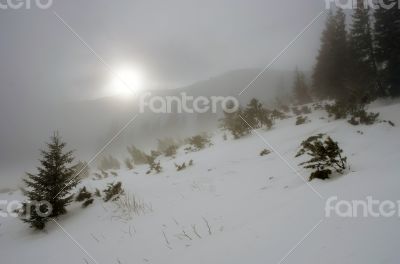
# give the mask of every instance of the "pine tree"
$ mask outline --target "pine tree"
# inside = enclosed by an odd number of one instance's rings
[[[312,99],[309,93],[309,89],[306,82],[304,74],[301,72],[296,68],[295,78],[293,91],[295,99],[296,100],[298,104],[304,104],[308,103],[312,101]]]
[[[32,228],[41,229],[45,227],[46,222],[52,218],[66,213],[66,206],[72,201],[73,197],[70,192],[79,182],[79,177],[76,177],[76,169],[71,164],[73,161],[72,151],[64,151],[66,143],[62,141],[57,131],[51,138],[50,142],[47,145],[47,150],[41,150],[42,159],[40,159],[41,166],[38,169],[38,174],[33,174],[27,173],[28,178],[23,180],[27,186],[25,194],[29,201],[24,204],[25,217],[21,220],[30,224]],[[31,210],[26,210],[29,205],[46,200],[49,206],[42,205],[40,212],[49,212],[43,215],[38,213],[37,208],[31,208]]]
[[[373,40],[373,35],[371,25],[370,11],[368,6],[364,6],[364,0],[358,0],[357,7],[353,14],[352,19],[353,21],[350,33],[349,47],[351,66],[352,69],[350,79],[351,92],[350,96],[350,100],[358,102],[360,104],[364,104],[374,99],[381,90],[382,92],[382,85],[378,73],[378,69]]]
[[[227,130],[232,134],[235,139],[238,139],[244,136],[249,134],[251,132],[251,128],[244,122],[242,118],[246,120],[245,114],[242,108],[240,106],[239,109],[236,111],[232,113],[228,112],[224,112],[224,118],[221,119],[221,129],[225,131]]]
[[[397,0],[387,0],[386,5],[394,5],[390,9],[381,7],[375,10],[374,16],[375,18],[375,34],[377,57],[379,64],[384,87],[384,93],[387,93],[391,96],[400,96],[400,11]]]
[[[273,122],[271,118],[270,119],[271,111],[265,108],[262,103],[257,100],[258,99],[253,98],[247,106],[242,116],[252,127],[254,129],[260,128],[264,126],[269,129],[273,126]]]
[[[322,35],[321,42],[321,47],[317,59],[317,63],[313,75],[313,88],[317,96],[321,98],[329,98],[333,99],[344,100],[348,97],[347,74],[347,55],[348,50],[346,26],[345,19],[345,15],[342,9],[338,9],[335,15],[329,13],[325,29]]]

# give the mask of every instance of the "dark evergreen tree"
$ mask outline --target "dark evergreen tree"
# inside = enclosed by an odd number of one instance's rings
[[[348,50],[346,26],[345,19],[345,15],[342,9],[338,9],[335,15],[329,13],[325,29],[322,35],[321,42],[321,47],[317,59],[317,63],[313,75],[313,88],[317,96],[321,98],[328,98],[342,100],[348,99],[348,90],[347,79],[348,73],[347,64]]]
[[[271,116],[271,111],[265,108],[264,107],[262,103],[257,100],[258,99],[253,98],[247,106],[247,107],[244,112],[242,117],[246,120],[246,122],[250,124],[253,129],[255,129],[260,128],[264,126],[269,129],[273,126],[273,122],[270,116]]]
[[[294,84],[293,91],[295,99],[296,100],[298,104],[304,104],[308,103],[312,101],[312,99],[309,93],[309,89],[306,82],[304,74],[301,72],[296,68]]]
[[[246,123],[243,119],[247,120],[246,119],[245,114],[241,107],[238,110],[232,113],[228,112],[224,112],[224,118],[221,119],[221,129],[229,131],[233,136],[236,140],[244,136],[249,134],[251,132],[251,128]]]
[[[343,156],[343,150],[339,148],[338,143],[334,141],[328,136],[324,134],[317,134],[319,135],[312,136],[302,142],[299,150],[295,157],[306,155],[310,156],[309,160],[298,164],[301,165],[305,168],[310,168],[316,170],[312,172],[309,178],[310,181],[316,178],[324,180],[329,178],[329,175],[334,171],[342,174],[347,167],[347,157]]]
[[[391,96],[400,96],[400,11],[397,0],[388,0],[384,2],[389,6],[393,4],[393,8],[387,8],[381,7],[375,10],[374,16],[375,18],[375,34],[377,58],[379,63],[384,89],[383,93],[387,93]]]
[[[380,93],[382,93],[382,85],[378,73],[378,69],[373,41],[373,35],[371,25],[370,11],[368,6],[364,6],[364,0],[358,0],[357,7],[353,14],[352,19],[353,21],[350,33],[349,46],[349,58],[351,65],[351,72],[349,77],[350,93],[350,100],[354,103],[363,104],[367,103],[375,98]]]
[[[73,199],[71,191],[79,182],[79,177],[76,176],[76,170],[71,164],[73,161],[72,151],[64,151],[66,143],[62,141],[57,131],[51,138],[51,140],[47,145],[48,150],[41,150],[42,159],[40,159],[41,166],[38,169],[38,174],[32,174],[28,173],[28,178],[24,180],[27,186],[25,193],[28,199],[24,206],[24,216],[23,221],[29,223],[34,228],[39,229],[43,229],[46,223],[49,219],[66,213],[66,207]],[[27,209],[31,204],[44,201],[49,205],[42,204],[40,209],[41,215],[36,208]],[[43,214],[44,210],[49,214]]]

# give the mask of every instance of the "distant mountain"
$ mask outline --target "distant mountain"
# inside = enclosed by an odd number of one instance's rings
[[[25,107],[24,114],[29,116],[29,122],[12,121],[17,125],[4,127],[2,133],[8,136],[2,138],[1,147],[8,150],[1,158],[0,164],[3,168],[38,159],[38,151],[54,130],[58,130],[71,148],[77,150],[76,154],[79,158],[88,160],[108,142],[134,115],[138,114],[137,119],[106,149],[111,152],[116,153],[120,152],[122,156],[126,155],[126,145],[135,144],[147,150],[155,147],[156,139],[168,136],[183,138],[204,131],[212,130],[216,128],[223,112],[216,113],[194,114],[183,113],[157,114],[147,112],[139,114],[138,99],[126,100],[119,98],[108,97],[94,100],[87,100],[77,101],[60,104],[49,102],[49,106],[32,109]],[[287,71],[268,71],[239,97],[239,93],[259,74],[260,69],[243,69],[233,71],[177,89],[171,89],[148,91],[154,96],[180,96],[180,92],[192,96],[234,96],[244,105],[248,103],[251,98],[255,97],[269,105],[273,104],[277,96],[283,96],[289,92],[292,84],[293,72]],[[32,165],[28,165],[26,170],[30,169]],[[14,131],[17,126],[19,131]],[[17,133],[19,136],[11,136]]]

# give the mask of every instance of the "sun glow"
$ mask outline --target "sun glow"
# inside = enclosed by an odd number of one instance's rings
[[[133,96],[140,91],[144,89],[144,78],[142,72],[136,68],[129,66],[125,66],[118,68],[112,72],[111,82],[108,89],[111,95],[118,96],[122,98],[129,98]]]

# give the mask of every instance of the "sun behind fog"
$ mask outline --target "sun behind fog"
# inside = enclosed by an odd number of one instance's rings
[[[124,66],[116,69],[112,72],[111,81],[109,87],[109,93],[113,96],[118,96],[122,98],[129,98],[133,96],[137,93],[144,88],[144,81],[143,72],[136,68],[132,66]]]

